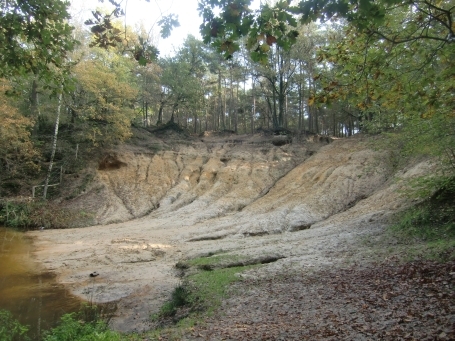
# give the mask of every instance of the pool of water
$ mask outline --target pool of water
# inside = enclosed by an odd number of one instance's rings
[[[11,311],[16,319],[25,325],[29,325],[29,335],[32,340],[39,340],[42,332],[55,326],[62,314],[78,311],[83,301],[72,295],[62,286],[56,283],[54,274],[42,270],[32,257],[32,241],[22,233],[13,230],[0,227],[0,309],[5,309]]]

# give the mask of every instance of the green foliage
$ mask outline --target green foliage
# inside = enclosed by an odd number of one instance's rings
[[[77,114],[78,123],[86,128],[82,131],[84,138],[96,146],[114,144],[125,140],[131,136],[131,122],[134,118],[135,114],[133,103],[137,95],[137,91],[131,78],[131,62],[126,58],[114,54],[110,51],[104,51],[98,49],[95,54],[96,58],[79,63],[74,69],[78,85],[73,95],[73,107]]]
[[[426,241],[449,240],[455,239],[455,177],[446,177],[436,176],[436,177],[424,179],[415,184],[417,186],[414,195],[428,198],[423,202],[401,214],[397,223],[392,226],[392,230],[399,236],[409,239],[417,239]],[[431,193],[430,197],[427,196]]]
[[[454,212],[448,209],[433,211],[431,206],[420,206],[406,211],[401,218],[399,223],[394,226],[395,231],[405,236],[414,237],[424,240],[431,240],[450,237],[453,238],[455,235],[455,223],[449,219],[448,214],[454,214]]]
[[[219,254],[210,256],[206,257],[203,257],[191,259],[187,262],[188,265],[198,267],[209,266],[213,267],[219,265],[227,264],[228,263],[239,262],[243,260],[247,260],[249,258],[245,257],[242,257],[238,255],[232,255],[230,254],[226,255],[222,254]]]
[[[435,40],[443,44],[451,43],[455,38],[452,20],[454,8],[450,1],[444,2],[431,1],[431,5],[421,2],[409,2],[401,0],[383,0],[379,1],[365,0],[347,2],[343,0],[303,0],[293,7],[290,0],[279,0],[272,6],[265,4],[255,13],[249,8],[251,1],[247,0],[237,0],[228,2],[213,0],[199,1],[199,11],[204,20],[200,30],[205,43],[211,43],[229,59],[239,48],[238,40],[247,37],[247,47],[251,52],[252,59],[257,62],[264,62],[268,51],[268,46],[276,44],[285,49],[289,49],[295,43],[298,33],[295,29],[298,21],[304,25],[319,19],[324,22],[334,18],[338,20],[344,18],[360,31],[378,34],[384,39],[396,43],[403,43],[423,39]],[[387,15],[392,12],[413,13],[413,18],[408,21],[403,21],[401,26],[390,29]]]
[[[62,316],[59,326],[56,327],[45,333],[43,340],[44,341],[110,341],[121,340],[121,335],[116,332],[108,330],[107,324],[103,321],[88,322],[78,319],[78,315],[75,313],[70,314],[66,314]]]
[[[194,116],[204,108],[204,101],[205,87],[204,89],[206,67],[204,59],[206,55],[203,44],[192,36],[188,36],[184,43],[184,45],[175,57],[160,60],[159,64],[161,68],[160,87],[161,97],[160,101],[162,105],[166,104],[172,107],[172,113],[176,115],[178,110],[183,110],[190,116]],[[162,117],[158,117],[158,123],[162,124]]]
[[[189,290],[184,285],[180,285],[175,288],[171,295],[171,299],[162,306],[159,313],[159,316],[164,317],[170,317],[176,315],[177,309],[189,303]]]
[[[420,177],[414,180],[410,183],[411,187],[408,194],[409,196],[419,198],[425,200],[429,200],[432,202],[446,202],[450,200],[452,195],[455,194],[455,177],[450,175],[436,175],[432,176]]]
[[[182,270],[186,270],[193,266],[203,270],[204,265],[212,271],[193,272],[186,277],[180,286],[175,288],[170,301],[164,304],[159,314],[152,317],[165,325],[168,321],[177,324],[170,328],[157,329],[146,334],[154,339],[180,339],[186,331],[208,315],[212,315],[220,306],[222,301],[228,294],[228,290],[231,284],[241,279],[235,274],[250,269],[254,266],[242,266],[219,269],[213,267],[221,264],[238,260],[241,257],[233,255],[220,255],[216,256],[212,253],[205,256],[178,263],[176,267]],[[223,252],[221,250],[216,253]]]
[[[211,314],[220,306],[222,299],[226,297],[229,286],[240,279],[236,274],[242,271],[252,268],[254,266],[247,266],[243,267],[234,267],[219,269],[212,269],[209,271],[196,272],[186,277],[182,284],[175,288],[171,296],[171,300],[163,305],[160,312],[156,318],[165,318],[172,317],[177,314],[180,307],[188,310],[190,314],[186,314],[177,319],[178,320],[184,317],[188,319],[194,319],[200,314]],[[237,259],[238,257],[224,256],[218,257],[203,257],[190,260],[186,267],[182,262],[184,269],[188,266],[198,266],[200,269],[208,265],[218,264],[227,260]]]
[[[290,1],[279,0],[274,6],[264,5],[259,12],[255,13],[249,8],[251,1],[247,0],[237,0],[227,3],[209,0],[199,2],[199,11],[204,20],[201,26],[201,33],[204,38],[204,43],[211,43],[218,50],[223,53],[226,58],[230,59],[235,52],[239,51],[240,47],[238,41],[244,37],[247,37],[247,47],[251,52],[251,56],[254,61],[265,63],[267,54],[269,47],[276,43],[281,47],[287,50],[295,43],[298,33],[294,28],[297,26],[297,22],[293,15],[298,9],[295,7],[290,6]],[[218,16],[215,15],[215,7],[219,12]]]
[[[10,312],[5,310],[0,310],[0,341],[26,341],[30,339],[27,337],[28,327],[22,325],[16,320],[15,320]]]
[[[109,311],[105,312],[107,307],[95,305],[91,303],[88,303],[83,305],[77,313],[66,314],[61,317],[60,322],[58,326],[48,331],[44,334],[43,341],[70,341],[74,340],[81,341],[96,341],[121,340],[122,338],[119,333],[111,331],[108,327],[109,315]]]
[[[0,78],[9,77],[31,73],[42,75],[52,73],[50,65],[60,68],[64,65],[68,52],[72,51],[76,43],[72,36],[72,28],[67,22],[70,16],[68,12],[69,2],[61,0],[31,0],[25,1],[13,0],[0,2]]]
[[[200,310],[204,311],[208,314],[212,314],[220,305],[222,301],[227,295],[227,290],[232,283],[240,280],[240,277],[236,276],[237,273],[250,269],[251,265],[246,267],[236,267],[220,269],[216,269],[212,271],[203,271],[190,276],[188,279],[190,283],[191,293],[189,300],[195,310]]]
[[[32,222],[31,217],[32,205],[29,203],[15,203],[6,201],[1,207],[0,212],[0,224],[8,227],[17,228],[26,228],[31,226]]]
[[[163,17],[158,21],[158,25],[162,26],[161,27],[160,33],[162,38],[168,38],[170,35],[173,28],[181,26],[180,25],[177,18],[174,14],[170,14],[168,15]]]
[[[453,132],[455,128],[455,118],[454,114],[455,64],[452,57],[455,52],[455,45],[442,42],[447,38],[435,39],[411,35],[416,32],[422,32],[418,29],[421,13],[412,11],[402,11],[402,7],[388,10],[385,19],[388,24],[369,31],[360,31],[353,25],[346,25],[342,31],[330,33],[330,44],[319,50],[318,61],[326,69],[315,76],[320,86],[311,99],[310,104],[320,108],[328,106],[342,106],[345,111],[361,120],[362,131],[373,133],[388,131],[400,131],[402,134],[391,134],[387,136],[400,144],[406,155],[419,154],[439,156],[455,170],[455,136]],[[430,36],[440,36],[439,23],[424,20]],[[410,40],[406,42],[386,38],[398,31],[396,35]]]

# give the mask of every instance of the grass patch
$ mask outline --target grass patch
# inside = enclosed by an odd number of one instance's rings
[[[196,268],[200,270],[206,267],[210,267],[211,271],[201,271],[193,272],[185,277],[180,285],[173,291],[170,301],[164,304],[159,313],[151,317],[157,327],[155,330],[146,333],[146,336],[152,339],[159,339],[163,337],[170,340],[178,340],[192,327],[201,323],[206,317],[214,314],[216,310],[220,307],[223,300],[229,296],[229,289],[232,284],[242,279],[237,274],[244,271],[259,266],[254,265],[224,268],[215,267],[226,262],[238,261],[242,257],[235,255],[218,255],[209,257],[201,257],[189,260],[185,262],[186,266],[181,268]]]
[[[200,272],[188,277],[190,293],[189,300],[193,310],[198,311],[205,312],[205,314],[210,315],[220,306],[223,299],[227,297],[227,291],[229,286],[241,278],[234,274],[250,269],[254,266],[248,266],[246,267],[238,267],[218,269],[208,272]]]
[[[113,313],[107,306],[88,304],[84,304],[78,312],[63,315],[60,319],[59,325],[45,332],[42,341],[71,341],[75,340],[84,341],[116,341],[125,340],[124,336],[117,332],[110,330],[108,325]]]
[[[198,314],[201,313],[210,315],[220,306],[222,299],[227,296],[227,290],[230,285],[241,279],[235,274],[251,268],[254,266],[248,266],[246,267],[237,267],[217,269],[210,271],[206,271],[198,272],[188,276],[183,280],[182,284],[176,287],[173,292],[170,300],[163,305],[159,313],[153,317],[156,320],[161,319],[165,320],[170,317],[177,317],[172,319],[172,322],[176,323],[194,313]]]
[[[389,257],[397,257],[404,262],[420,259],[426,259],[445,262],[455,259],[455,177],[425,178],[415,182],[414,190],[408,194],[410,198],[428,198],[420,203],[404,211],[397,213],[394,218],[390,221],[385,233],[375,236],[367,236],[363,241],[362,257],[372,262],[380,262]]]

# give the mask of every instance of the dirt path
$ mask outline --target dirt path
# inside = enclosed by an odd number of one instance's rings
[[[122,331],[147,330],[150,313],[156,312],[179,281],[173,267],[180,260],[219,250],[247,256],[281,255],[282,259],[261,269],[265,277],[288,270],[293,271],[343,264],[345,254],[351,256],[362,239],[373,238],[382,232],[383,223],[389,215],[409,204],[399,191],[406,179],[429,171],[431,165],[425,162],[397,171],[390,167],[385,154],[372,151],[363,140],[350,139],[323,146],[294,145],[277,147],[259,144],[199,142],[197,151],[194,146],[182,146],[176,151],[166,151],[151,155],[128,151],[116,152],[114,156],[124,167],[99,170],[91,190],[67,204],[83,208],[83,203],[97,212],[101,225],[84,228],[30,232],[36,247],[35,258],[58,275],[57,279],[79,297],[97,302],[119,301],[118,315],[114,318],[113,327]],[[142,212],[149,212],[151,206],[152,211],[141,218],[128,220]],[[93,278],[88,275],[96,270],[100,275]],[[114,224],[104,224],[113,220],[125,221]]]

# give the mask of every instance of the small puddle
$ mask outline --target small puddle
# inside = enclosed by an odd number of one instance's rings
[[[62,314],[78,311],[81,305],[82,301],[78,298],[69,294],[62,285],[56,284],[55,275],[49,272],[40,272],[40,268],[31,256],[33,242],[22,233],[6,228],[0,227],[0,309],[8,310],[23,324],[29,326],[29,335],[32,340],[39,340],[43,332],[55,326]]]

